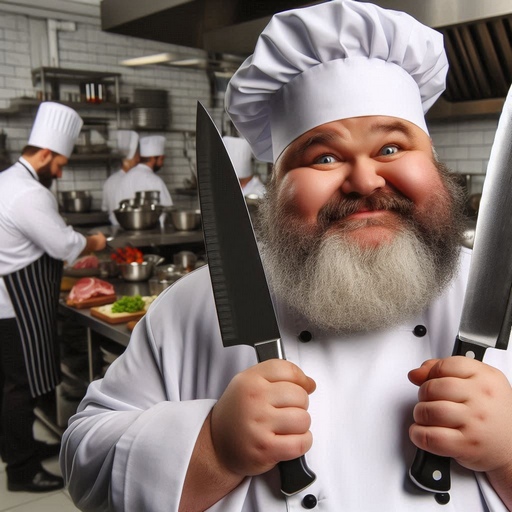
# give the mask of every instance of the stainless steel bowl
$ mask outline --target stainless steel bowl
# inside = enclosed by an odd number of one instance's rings
[[[65,212],[74,213],[85,213],[90,211],[92,206],[92,198],[91,194],[87,191],[66,191],[61,193],[61,204],[62,208]]]
[[[162,207],[157,205],[149,205],[151,206],[137,207],[128,207],[121,209],[114,210],[115,216],[121,227],[127,230],[146,230],[154,228],[158,224],[160,215],[162,211]]]
[[[153,271],[153,264],[147,261],[140,263],[125,263],[119,264],[119,266],[122,278],[128,281],[144,281],[148,280],[151,276]]]
[[[200,210],[171,210],[171,219],[175,229],[183,231],[196,230],[200,225],[201,219]]]
[[[158,204],[160,201],[160,191],[156,190],[146,190],[142,191],[139,191],[135,192],[135,200],[148,200],[151,202]]]

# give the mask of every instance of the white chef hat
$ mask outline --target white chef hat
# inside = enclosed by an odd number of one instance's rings
[[[239,137],[225,136],[223,138],[224,144],[228,152],[235,169],[238,178],[247,178],[253,174],[252,167],[252,151],[250,145],[245,139]]]
[[[69,158],[73,150],[74,145],[82,127],[83,121],[79,115],[72,109],[64,105],[53,102],[43,102],[40,105],[36,115],[29,139],[27,144],[39,148],[48,149],[65,157]]]
[[[138,148],[139,138],[138,134],[134,131],[130,130],[118,130],[116,135],[117,139],[117,147],[118,151],[123,158],[130,160],[134,157]]]
[[[238,130],[249,142],[257,159],[274,162],[288,144],[310,129],[335,120],[361,116],[378,115],[397,117],[412,122],[428,133],[424,115],[444,90],[448,65],[441,34],[401,12],[383,9],[373,4],[349,0],[334,0],[325,3],[275,14],[259,38],[253,55],[244,62],[228,84],[226,96],[226,110]]]
[[[140,157],[154,157],[164,155],[165,137],[158,135],[148,136],[140,138]]]

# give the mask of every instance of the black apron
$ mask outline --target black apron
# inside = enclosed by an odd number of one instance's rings
[[[34,398],[53,390],[60,381],[60,371],[59,350],[57,336],[57,312],[62,274],[63,262],[44,254],[40,258],[24,268],[3,277],[9,295],[14,309],[21,340],[31,393]],[[23,163],[18,162],[29,171]]]

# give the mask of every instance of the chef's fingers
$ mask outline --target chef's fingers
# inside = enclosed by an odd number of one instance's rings
[[[283,381],[295,383],[303,388],[310,394],[316,389],[316,384],[314,380],[309,377],[296,365],[290,361],[279,359],[271,359],[256,365],[253,369],[259,373],[270,382],[276,382]]]
[[[291,407],[286,409],[285,414],[280,414],[275,420],[272,430],[276,435],[302,435],[309,431],[311,424],[311,418],[307,411],[301,408],[293,408]]]
[[[416,424],[424,426],[433,426],[462,429],[467,422],[470,418],[470,414],[468,408],[465,404],[441,400],[434,402],[419,402],[414,408],[413,413],[413,417]]]
[[[408,373],[408,377],[411,382],[416,385],[419,386],[428,379],[428,376],[431,369],[440,359],[432,359],[426,361],[418,368],[412,370]]]
[[[471,397],[471,386],[468,387],[467,379],[462,379],[455,377],[446,377],[442,378],[436,378],[425,381],[419,388],[418,393],[418,397],[419,401],[428,401],[449,400],[449,401],[461,403],[467,400]]]
[[[269,389],[269,393],[271,393],[271,397],[269,399],[272,405],[276,408],[296,407],[304,409],[307,409],[309,405],[309,396],[306,390],[302,387],[290,382],[279,382],[273,384]]]
[[[313,443],[313,437],[310,431],[300,435],[284,435],[275,437],[275,448],[273,452],[276,463],[278,462],[296,459],[309,451]]]
[[[437,455],[458,458],[460,455],[461,448],[465,445],[464,437],[460,430],[443,427],[428,426],[413,424],[409,430],[409,435],[412,442],[419,448],[423,450]]]

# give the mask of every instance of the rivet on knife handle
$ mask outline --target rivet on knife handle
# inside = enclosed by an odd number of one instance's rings
[[[281,492],[288,496],[294,495],[303,490],[313,483],[316,479],[315,473],[308,467],[305,457],[301,457],[288,461],[281,461],[278,465],[281,481]],[[284,352],[280,338],[258,343],[254,345],[259,363],[271,359],[285,359]]]
[[[451,486],[450,467],[450,458],[440,456],[418,449],[409,473],[410,478],[417,486],[427,491],[438,493],[439,492],[448,492]],[[463,356],[482,361],[485,353],[486,347],[462,341],[457,335],[453,355]]]

